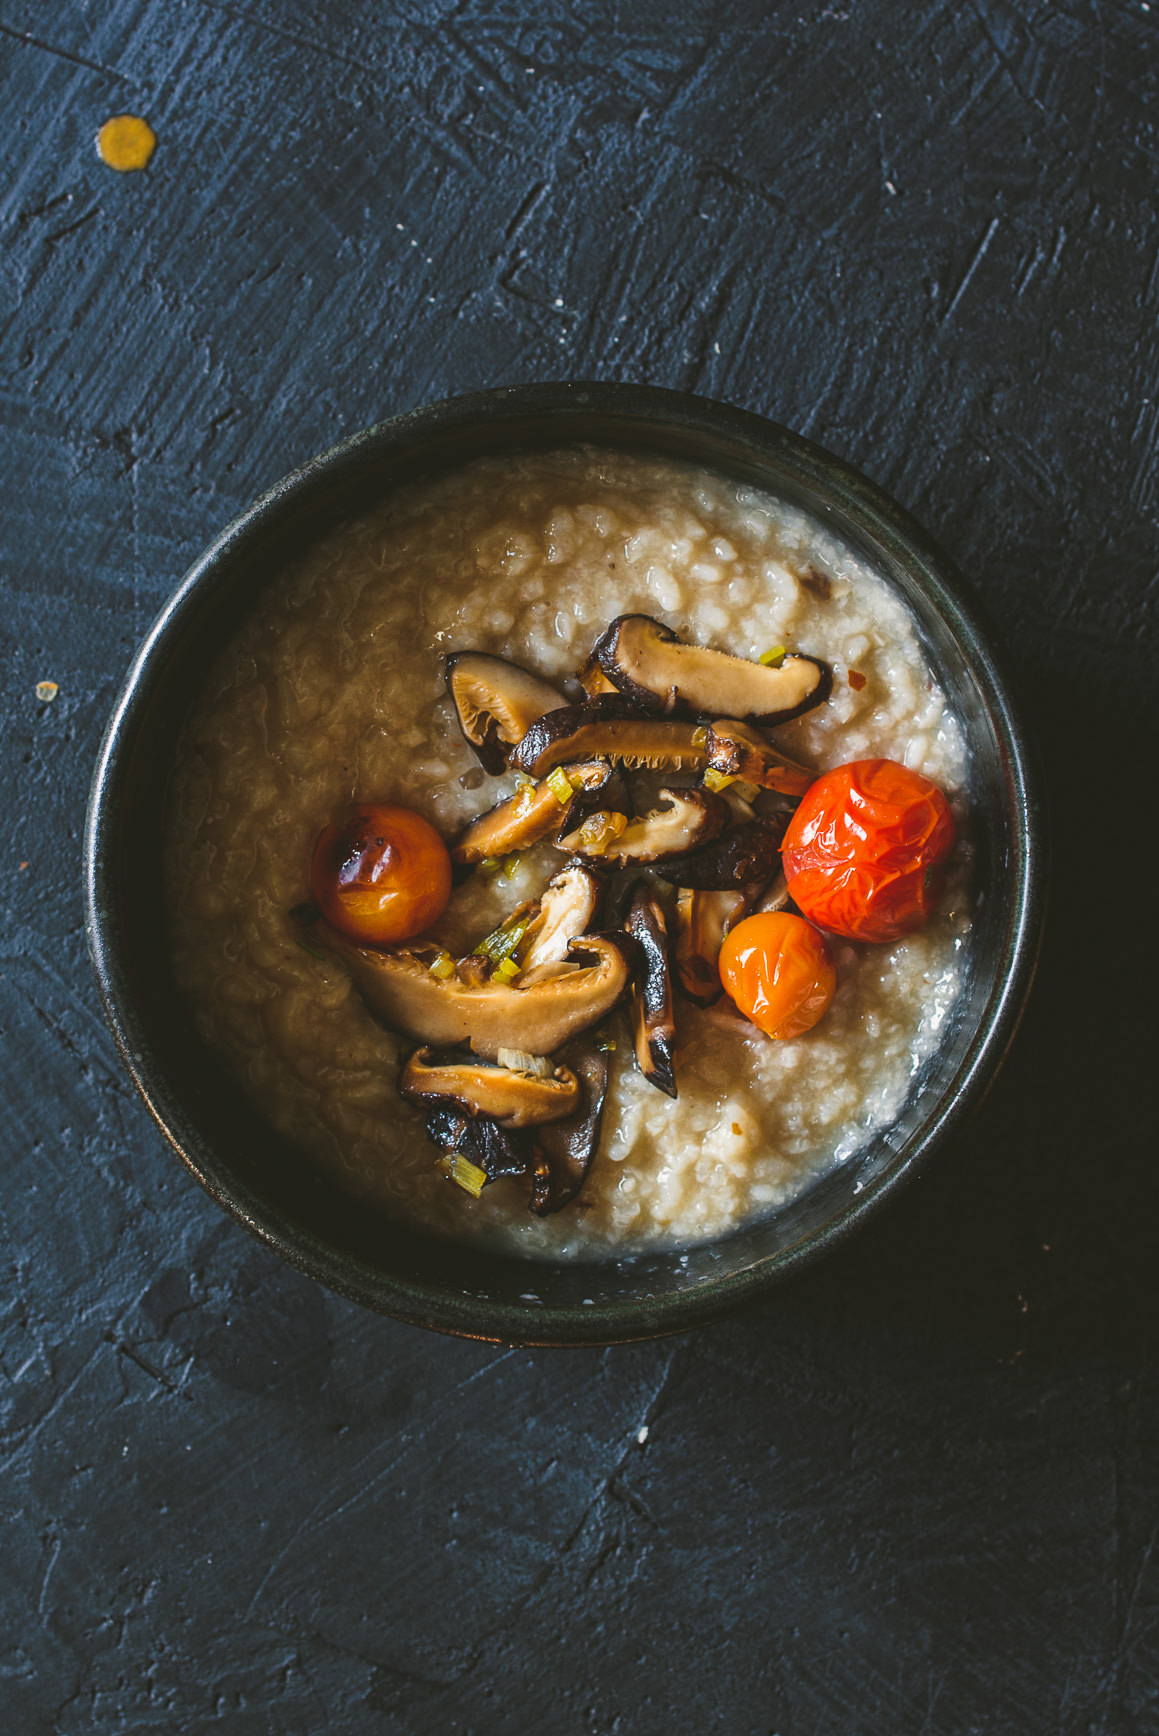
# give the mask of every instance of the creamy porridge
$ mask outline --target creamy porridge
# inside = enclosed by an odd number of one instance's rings
[[[528,1255],[582,1257],[709,1238],[796,1195],[821,1166],[844,1161],[897,1114],[916,1070],[937,1045],[959,988],[962,938],[968,925],[966,844],[958,841],[939,906],[925,927],[889,945],[832,942],[837,992],[823,1021],[799,1038],[773,1042],[736,1013],[727,998],[705,1007],[676,999],[676,1100],[655,1089],[638,1069],[623,1012],[606,1020],[610,1076],[600,1147],[578,1201],[550,1217],[529,1214],[526,1183],[498,1180],[473,1199],[441,1175],[421,1110],[397,1095],[399,1064],[416,1045],[375,1022],[340,959],[314,944],[292,913],[308,901],[314,840],[351,802],[392,802],[417,811],[448,841],[515,787],[511,773],[489,777],[461,733],[444,679],[444,656],[469,649],[512,659],[579,703],[575,674],[613,617],[648,614],[689,640],[753,659],[785,645],[829,663],[833,677],[829,700],[775,730],[784,752],[817,771],[869,756],[893,759],[932,778],[958,807],[965,777],[964,736],[923,658],[909,613],[886,584],[802,512],[694,467],[579,450],[478,462],[455,476],[399,490],[379,509],[312,546],[252,614],[218,663],[184,733],[172,789],[167,868],[176,972],[202,1031],[270,1120],[354,1191],[451,1236],[493,1240]],[[547,841],[519,855],[509,873],[474,874],[456,888],[428,938],[458,958],[522,902],[536,897],[566,858]]]

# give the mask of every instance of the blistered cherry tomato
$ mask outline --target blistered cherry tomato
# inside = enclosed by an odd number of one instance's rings
[[[451,888],[451,861],[447,850],[435,829],[421,816],[403,807],[379,804],[356,807],[341,825],[328,827],[316,841],[310,877],[314,899],[332,925],[351,938],[374,946],[410,939],[431,925],[445,908]]]
[[[945,860],[954,844],[955,826],[946,797],[931,780],[888,759],[854,761],[826,773],[813,784],[793,816],[784,839],[782,860],[790,895],[803,914],[828,932],[859,941],[891,942],[923,925],[940,895]]]
[[[770,1036],[779,1039],[797,1037],[817,1024],[832,1002],[836,984],[834,964],[822,935],[802,917],[784,912],[768,912],[746,917],[725,936],[718,965],[723,986],[740,1011]]]

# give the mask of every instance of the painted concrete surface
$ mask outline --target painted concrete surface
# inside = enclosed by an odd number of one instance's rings
[[[1135,1733],[1159,1727],[1159,1520],[1154,1015],[1146,994],[1148,777],[1135,739],[1152,713],[1157,578],[1159,6],[1119,3],[832,4],[537,5],[351,0],[0,0],[0,402],[3,772],[4,1289],[0,1297],[0,1705],[11,1732],[521,1733]],[[561,377],[627,379],[690,389],[775,416],[855,462],[914,511],[973,578],[1037,722],[1056,814],[1056,902],[1039,986],[1009,1064],[980,1119],[924,1180],[854,1241],[748,1314],[674,1342],[597,1352],[504,1351],[441,1340],[359,1312],[280,1264],[224,1219],[169,1156],[121,1073],[100,1016],[81,937],[78,856],[85,793],[101,726],[137,639],[192,557],[238,507],[303,458],[388,413],[479,385]],[[96,129],[126,111],[147,118],[159,143],[147,170],[119,176],[96,156]]]

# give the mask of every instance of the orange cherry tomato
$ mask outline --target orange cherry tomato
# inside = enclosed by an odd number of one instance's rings
[[[835,967],[823,937],[804,918],[784,912],[758,913],[741,921],[725,936],[718,965],[723,986],[741,1012],[773,1038],[786,1039],[800,1035],[817,1024],[833,1000],[836,984]]]
[[[783,866],[790,895],[804,915],[827,931],[854,940],[888,943],[922,926],[939,898],[945,860],[954,844],[955,826],[946,797],[931,780],[888,759],[854,761],[826,773],[813,784],[793,816],[783,842]]]
[[[449,853],[435,829],[417,813],[399,806],[375,804],[356,807],[341,825],[327,827],[316,841],[310,877],[314,899],[330,923],[346,935],[367,945],[385,945],[409,939],[430,926],[442,912],[450,894],[452,873]]]

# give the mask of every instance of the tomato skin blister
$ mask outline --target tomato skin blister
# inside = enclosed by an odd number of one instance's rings
[[[767,912],[747,917],[727,933],[721,947],[719,966],[722,985],[739,1010],[770,1037],[783,1040],[799,1036],[817,1024],[832,1002],[836,984],[835,968],[828,947],[816,928],[799,916],[784,912]]]
[[[311,868],[312,896],[331,925],[349,937],[370,946],[390,945],[413,938],[437,920],[449,898],[452,880],[451,858],[440,836],[424,818],[409,809],[385,804],[367,804],[354,808],[340,825],[327,827],[316,841]]]
[[[946,796],[928,779],[891,760],[854,761],[822,775],[805,795],[786,832],[783,848],[783,865],[790,896],[805,916],[827,931],[854,940],[883,943],[896,940],[924,925],[940,897],[945,862],[953,846],[956,829]]]

